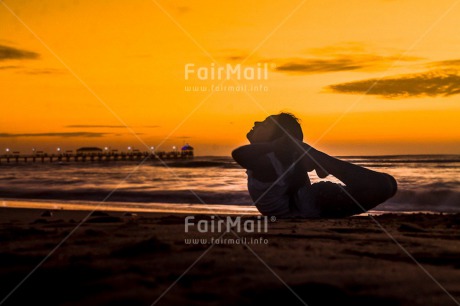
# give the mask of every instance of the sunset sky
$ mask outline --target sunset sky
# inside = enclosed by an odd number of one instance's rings
[[[229,155],[232,149],[247,142],[245,136],[255,120],[262,120],[270,114],[288,110],[301,118],[306,142],[335,155],[460,153],[460,1],[447,0],[297,1],[187,1],[183,0],[105,1],[0,0],[0,155],[8,148],[26,153],[32,150],[74,150],[81,146],[106,146],[122,150],[129,146],[143,150],[150,145],[166,151],[187,142],[196,148],[196,155]],[[252,69],[267,64],[267,79],[201,80],[196,73],[185,79],[186,64],[193,64],[194,70],[241,65],[242,69]],[[217,86],[238,87],[247,91],[210,91]],[[190,85],[207,91],[187,91]],[[250,91],[253,87],[264,88],[261,92]]]

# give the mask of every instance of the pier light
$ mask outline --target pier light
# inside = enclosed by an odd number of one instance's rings
[[[127,150],[128,149],[129,152],[132,148],[131,146],[128,146]]]
[[[107,151],[110,149],[108,147],[104,147],[104,150]]]
[[[62,148],[58,147],[57,150],[59,152],[62,150],[60,149]]]
[[[176,151],[176,146],[171,147],[173,148],[173,151]]]
[[[10,149],[8,148],[6,148],[6,152],[9,153],[10,151]]]

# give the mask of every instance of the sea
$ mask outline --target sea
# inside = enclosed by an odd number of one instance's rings
[[[126,211],[150,211],[212,213],[258,214],[247,192],[247,173],[230,157],[194,157],[196,158],[189,160],[171,160],[164,162],[148,160],[140,162],[127,161],[109,162],[70,162],[4,163],[0,164],[0,206],[9,207],[23,207],[59,209],[108,209]],[[397,156],[348,156],[339,158],[374,170],[388,173],[394,176],[398,182],[398,191],[395,196],[372,210],[379,213],[405,212],[460,213],[460,155],[399,155]],[[310,175],[312,184],[320,180],[314,173]],[[330,176],[324,180],[339,181]]]

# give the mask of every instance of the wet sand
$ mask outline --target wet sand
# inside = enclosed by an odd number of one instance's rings
[[[368,215],[337,220],[283,220],[269,221],[267,233],[239,233],[247,242],[256,240],[259,244],[200,244],[186,244],[185,239],[193,238],[208,239],[219,237],[222,233],[200,233],[192,226],[189,233],[184,233],[184,214],[152,213],[96,212],[77,228],[80,221],[89,214],[84,211],[53,210],[50,214],[41,209],[0,208],[0,300],[4,299],[37,265],[43,262],[1,305],[153,305],[217,305],[458,305],[460,298],[460,215],[419,214],[405,215],[387,214],[373,217],[387,231],[388,236]],[[195,215],[195,224],[200,220],[210,221],[210,215]],[[237,239],[232,233],[225,233],[222,239]],[[245,215],[244,220],[258,221],[257,217]],[[390,234],[410,255],[400,248],[389,236]]]

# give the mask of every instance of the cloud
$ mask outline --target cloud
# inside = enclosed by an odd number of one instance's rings
[[[246,60],[251,53],[247,50],[229,48],[231,49],[223,49],[219,50],[216,54],[213,55],[221,65],[229,62],[237,64],[237,63],[241,63],[242,61]],[[260,59],[257,55],[253,54],[252,53],[251,60],[251,61],[256,60],[260,60]]]
[[[113,129],[122,128],[128,128],[129,126],[128,127],[123,125],[68,125],[64,127],[67,128],[115,128]],[[156,125],[146,125],[144,126],[139,126],[142,128],[157,128],[161,126]]]
[[[16,69],[16,73],[30,75],[44,75],[61,74],[65,73],[63,70],[50,68],[41,68],[27,69],[22,66],[19,66],[10,65],[6,66],[0,66],[0,70]]]
[[[396,63],[403,62],[408,62],[421,60],[422,58],[412,56],[408,56],[398,53],[393,50],[378,50],[367,44],[359,42],[347,42],[339,44],[308,49],[306,57],[281,59],[273,60],[278,64],[276,70],[282,72],[293,74],[310,74],[325,73],[347,71],[380,71],[385,70]]]
[[[454,60],[449,60],[439,61],[433,62],[429,64],[430,67],[445,68],[460,68],[460,59],[452,59]]]
[[[68,125],[64,127],[67,128],[126,128],[126,126],[122,125]]]
[[[15,66],[9,65],[11,66],[0,66],[0,70],[13,69],[21,68],[19,66]]]
[[[35,59],[39,58],[39,54],[31,51],[24,50],[18,49],[4,45],[0,45],[0,61],[4,60],[8,60],[29,59]]]
[[[108,134],[106,133],[102,133],[84,132],[56,133],[50,132],[48,133],[15,133],[17,134],[11,133],[0,133],[0,138],[5,138],[26,137],[62,137],[66,138],[75,137],[90,137],[88,138],[101,137],[102,137]]]
[[[326,88],[327,91],[336,93],[359,94],[375,95],[389,99],[398,99],[416,97],[420,97],[451,96],[460,93],[460,72],[451,70],[434,70],[421,73],[402,75],[380,79],[371,79],[331,85]]]
[[[282,60],[280,60],[285,62],[276,66],[276,71],[285,72],[293,74],[310,74],[358,70],[363,71],[379,71],[387,69],[396,62],[403,61],[414,61],[419,60],[419,58],[413,57],[407,57],[395,55],[386,56],[371,54],[341,54],[320,58],[301,58]]]
[[[341,71],[354,70],[365,68],[364,63],[348,58],[337,58],[335,59],[294,59],[290,60],[286,63],[277,66],[276,69],[277,71],[286,72],[306,74],[320,73]]]
[[[35,75],[52,74],[62,74],[63,72],[62,70],[49,68],[45,68],[43,69],[33,69],[25,70],[23,73],[31,75]]]
[[[247,59],[247,56],[250,54],[244,55],[242,54],[240,55],[235,54],[233,55],[224,56],[223,58],[225,61],[236,62],[241,62]]]
[[[246,59],[246,57],[241,55],[235,55],[231,56],[228,56],[227,59],[231,61],[242,61]]]

